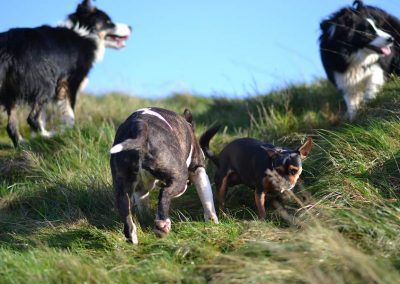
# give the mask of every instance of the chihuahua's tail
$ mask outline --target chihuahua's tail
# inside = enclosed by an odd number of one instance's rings
[[[124,151],[132,150],[141,151],[145,145],[145,143],[147,140],[147,126],[145,123],[141,122],[132,126],[135,128],[133,131],[135,134],[135,138],[129,138],[120,143],[113,145],[113,146],[110,150],[110,154],[115,154]]]
[[[209,143],[210,141],[215,135],[219,130],[221,126],[219,125],[217,125],[205,131],[201,136],[199,140],[200,145],[206,157],[210,159],[218,168],[219,166],[219,162],[218,158],[209,148]]]

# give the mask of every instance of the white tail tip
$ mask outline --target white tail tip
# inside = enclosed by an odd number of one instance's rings
[[[116,144],[118,145],[113,146],[110,151],[110,154],[113,154],[121,152],[123,150],[123,146],[120,144]]]

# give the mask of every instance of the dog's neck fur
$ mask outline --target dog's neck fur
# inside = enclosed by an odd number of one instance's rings
[[[66,20],[58,25],[58,27],[63,27],[75,32],[76,33],[81,37],[93,40],[96,44],[97,47],[95,53],[95,59],[93,63],[97,63],[102,61],[104,59],[105,51],[105,44],[104,39],[102,39],[96,34],[91,32],[88,27],[80,25],[80,23],[78,22],[74,23],[70,19],[66,19]]]

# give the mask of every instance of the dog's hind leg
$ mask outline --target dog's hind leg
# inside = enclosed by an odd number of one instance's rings
[[[171,229],[171,221],[169,217],[169,212],[171,201],[171,199],[181,194],[186,190],[187,184],[187,175],[183,174],[182,177],[173,179],[171,183],[164,187],[160,189],[158,200],[157,212],[154,231],[159,237],[163,237],[169,233]]]
[[[44,107],[46,103],[46,100],[39,100],[38,98],[38,100],[34,102],[32,109],[27,119],[28,123],[33,131],[38,132],[41,136],[46,137],[50,137],[53,135],[45,129],[45,111]]]
[[[134,244],[138,244],[137,231],[136,225],[133,221],[131,211],[131,201],[133,190],[133,183],[129,180],[120,177],[116,177],[114,184],[116,199],[116,204],[120,215],[123,221],[124,225],[124,234],[128,242],[130,242]]]
[[[224,174],[221,179],[218,173],[218,176],[216,176],[215,181],[217,187],[218,195],[218,208],[220,211],[224,211],[225,209],[225,204],[226,194],[228,186],[228,183],[229,173]]]
[[[7,132],[13,143],[15,147],[18,147],[20,141],[24,140],[23,139],[19,132],[18,127],[18,122],[16,110],[15,106],[14,106],[7,108],[8,121],[7,128]]]

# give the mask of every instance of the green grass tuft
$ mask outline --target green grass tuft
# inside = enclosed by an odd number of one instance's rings
[[[318,81],[310,85],[295,85],[269,94],[243,99],[207,98],[178,94],[162,100],[144,100],[120,94],[111,94],[100,97],[84,95],[78,99],[76,127],[53,139],[36,138],[14,151],[4,129],[0,134],[0,283],[149,283],[153,282],[186,283],[292,283],[396,283],[400,277],[400,81],[394,77],[385,87],[379,97],[361,110],[358,119],[352,124],[341,121],[345,108],[340,95],[327,81]],[[117,127],[133,110],[148,106],[161,106],[182,113],[185,108],[190,108],[194,114],[198,135],[214,122],[225,126],[212,141],[211,148],[217,152],[227,143],[236,137],[251,136],[282,146],[297,147],[308,135],[314,138],[315,146],[305,163],[301,182],[295,192],[299,202],[291,201],[288,205],[288,211],[301,221],[302,226],[291,226],[273,210],[269,210],[266,221],[257,221],[255,217],[253,195],[249,189],[240,186],[229,190],[227,200],[227,213],[221,216],[221,225],[203,223],[201,206],[194,188],[190,187],[185,195],[173,201],[172,211],[173,231],[167,238],[157,239],[150,228],[139,228],[139,246],[133,246],[125,242],[121,229],[122,225],[115,209],[109,164],[109,151]],[[156,204],[157,190],[151,193],[152,204]],[[210,165],[207,169],[212,177],[215,168]],[[26,125],[21,128],[26,136],[29,132]]]

